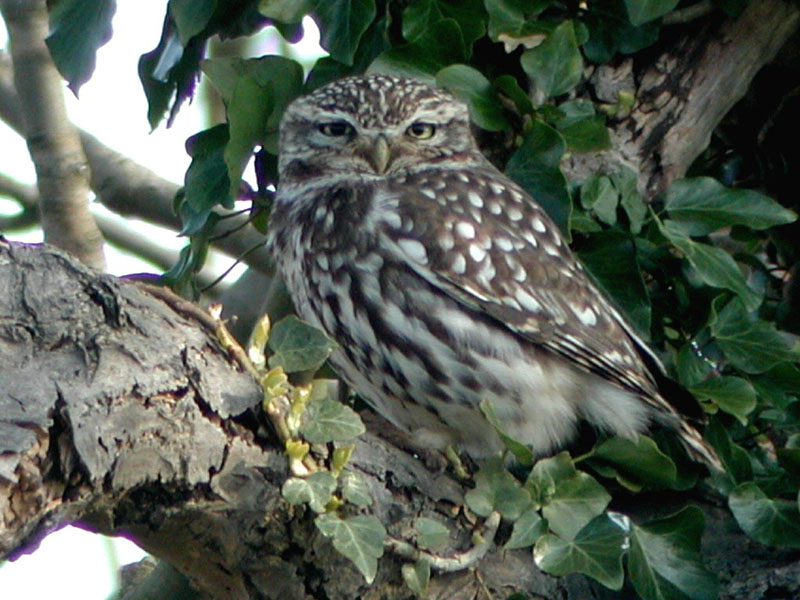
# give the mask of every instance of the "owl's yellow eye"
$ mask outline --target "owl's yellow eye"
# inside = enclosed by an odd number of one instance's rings
[[[330,122],[322,123],[318,126],[318,130],[324,135],[331,137],[338,137],[349,136],[354,134],[354,127],[345,121],[334,121]]]
[[[434,124],[422,122],[416,122],[408,127],[407,132],[408,135],[414,138],[422,140],[429,139],[434,135],[436,128]]]

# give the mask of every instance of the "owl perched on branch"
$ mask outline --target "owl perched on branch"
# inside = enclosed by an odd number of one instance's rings
[[[666,378],[659,361],[597,288],[567,246],[557,227],[533,198],[483,157],[472,135],[466,105],[443,90],[407,78],[373,75],[339,80],[293,102],[285,111],[280,130],[280,181],[267,239],[301,318],[322,329],[339,344],[330,359],[337,371],[377,412],[410,435],[417,446],[443,448],[450,444],[478,459],[501,449],[501,440],[478,406],[487,400],[503,432],[532,447],[537,456],[555,452],[573,439],[582,420],[607,433],[632,437],[656,423],[674,429],[691,457],[717,467],[716,454],[670,402],[676,401],[701,413],[690,394]]]

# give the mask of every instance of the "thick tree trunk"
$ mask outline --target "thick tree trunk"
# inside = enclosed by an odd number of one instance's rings
[[[376,582],[368,587],[353,566],[314,528],[311,511],[295,509],[282,499],[281,486],[289,475],[286,457],[267,427],[258,418],[262,389],[224,350],[214,333],[177,304],[177,309],[132,283],[99,274],[51,247],[0,244],[0,288],[5,291],[0,307],[0,558],[31,551],[47,532],[71,522],[109,535],[125,535],[187,576],[204,596],[232,600],[256,598],[409,598],[399,572],[403,560],[387,552],[380,560]],[[393,536],[407,539],[414,519],[424,515],[449,524],[453,553],[469,549],[472,530],[481,529],[464,514],[462,484],[442,471],[429,471],[419,459],[368,433],[358,439],[350,465],[366,482],[375,501],[366,511],[377,516]],[[536,569],[530,549],[505,552],[495,545],[474,569],[432,577],[429,598],[505,598],[514,591],[546,599],[620,598],[581,576],[554,578]],[[725,510],[695,500],[707,511],[706,563],[723,578],[727,598],[750,598],[796,586],[800,569],[799,554],[763,548],[743,537]],[[621,509],[634,516],[673,510],[687,499],[662,497],[639,497]],[[498,538],[508,535],[502,526]]]

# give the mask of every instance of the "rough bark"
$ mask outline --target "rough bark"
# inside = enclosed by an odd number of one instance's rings
[[[640,191],[650,198],[664,192],[673,181],[684,176],[692,163],[707,146],[712,132],[726,113],[741,99],[758,71],[772,59],[797,28],[800,14],[797,4],[780,0],[760,0],[749,3],[745,11],[736,19],[724,19],[718,15],[705,18],[696,30],[675,39],[669,26],[662,30],[663,41],[655,52],[650,52],[652,60],[634,62],[630,57],[615,65],[604,65],[595,69],[589,80],[593,95],[601,101],[615,104],[621,91],[635,94],[635,101],[630,113],[611,120],[613,146],[611,150],[593,155],[577,154],[569,157],[564,165],[569,180],[580,181],[593,174],[616,171],[625,165],[638,173]]]
[[[401,559],[388,553],[380,560],[377,581],[368,587],[352,566],[315,529],[310,512],[289,507],[279,492],[288,474],[286,458],[258,416],[261,389],[225,352],[212,332],[186,312],[165,303],[134,284],[100,274],[49,247],[1,244],[0,249],[0,287],[7,291],[0,300],[0,558],[31,551],[49,531],[70,522],[106,534],[127,536],[183,573],[205,596],[230,600],[261,598],[409,598],[400,576]],[[462,509],[463,487],[445,472],[428,470],[418,459],[369,433],[358,439],[350,465],[365,479],[375,502],[367,511],[375,514],[394,536],[407,537],[414,518],[423,515],[436,518],[451,527],[452,552],[469,548],[472,528]],[[558,600],[633,597],[630,592],[610,594],[583,576],[552,577],[537,570],[529,549],[509,552],[495,547],[472,569],[432,578],[429,598],[504,598],[516,590],[532,597]],[[800,554],[763,548],[743,537],[724,509],[703,503],[709,521],[705,541],[706,563],[723,577],[726,598],[752,598],[755,589],[763,597],[797,588]],[[699,498],[640,497],[621,509],[634,516],[674,510],[679,504]],[[499,540],[508,534],[501,526]]]

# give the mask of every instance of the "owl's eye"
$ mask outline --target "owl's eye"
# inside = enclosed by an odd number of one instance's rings
[[[436,130],[436,126],[432,123],[420,122],[416,122],[408,127],[407,132],[408,135],[414,138],[422,140],[429,139],[433,136]]]
[[[345,121],[334,121],[332,122],[321,123],[318,127],[318,129],[323,135],[331,137],[338,137],[349,136],[354,134],[354,127]]]

